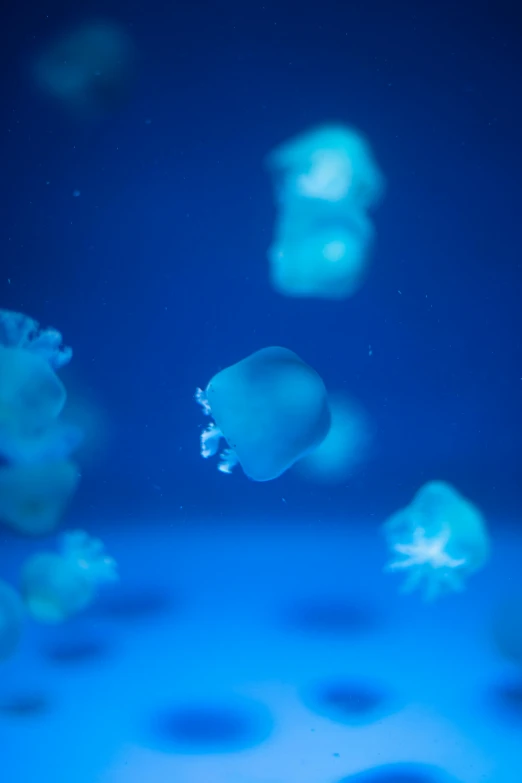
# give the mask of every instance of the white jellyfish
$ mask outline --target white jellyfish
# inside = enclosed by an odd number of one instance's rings
[[[44,535],[53,531],[60,520],[66,507],[76,490],[80,478],[77,466],[71,462],[64,460],[31,464],[8,465],[0,468],[0,521],[8,525],[19,532],[31,535]]]
[[[402,590],[409,592],[421,587],[427,600],[432,600],[442,594],[463,589],[467,578],[482,567],[489,557],[489,540],[484,519],[478,509],[449,484],[439,481],[433,481],[426,484],[418,491],[410,505],[392,515],[383,525],[383,530],[392,558],[385,569],[394,572],[404,572],[408,574]]]
[[[375,160],[369,143],[359,131],[343,124],[327,124],[313,129],[284,143],[269,154],[266,163],[275,176],[281,203],[286,204],[298,198],[321,200],[334,203],[348,200],[359,209],[367,209],[376,205],[382,196],[385,188],[384,178]]]
[[[269,155],[267,162],[274,177],[279,208],[274,238],[268,253],[271,281],[277,292],[288,296],[336,299],[345,298],[356,292],[363,282],[375,233],[366,212],[378,202],[384,189],[384,179],[372,155],[369,145],[357,131],[340,125],[322,126],[284,144]]]
[[[62,333],[51,327],[42,330],[38,322],[22,313],[0,309],[0,345],[6,347],[19,348],[42,357],[55,369],[59,369],[70,362],[72,355],[72,348],[62,346]]]
[[[18,593],[8,584],[0,580],[0,662],[10,658],[17,648],[21,636],[24,613],[23,603]]]
[[[346,481],[361,462],[367,457],[372,439],[372,429],[368,415],[359,404],[343,393],[329,393],[329,405],[331,413],[331,424],[328,434],[318,447],[296,463],[295,468],[303,477],[314,482],[335,484]]]
[[[72,531],[63,534],[59,540],[59,553],[41,552],[28,559],[23,567],[21,577],[21,591],[24,602],[31,616],[42,623],[60,623],[88,607],[93,601],[100,586],[118,579],[115,560],[106,555],[104,545],[99,539],[93,538],[83,531]]]
[[[318,446],[327,435],[330,425],[330,411],[325,387],[319,375],[290,350],[278,347],[270,347],[258,351],[214,376],[204,391],[198,388],[196,399],[213,421],[201,435],[201,454],[205,459],[218,453],[221,437],[228,445],[221,455],[219,470],[228,474],[237,462],[249,478],[256,481],[267,481],[278,477],[303,456]]]

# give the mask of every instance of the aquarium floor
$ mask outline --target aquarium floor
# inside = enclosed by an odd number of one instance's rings
[[[498,655],[490,638],[490,619],[496,600],[522,583],[516,560],[522,550],[522,537],[507,526],[493,530],[494,556],[488,568],[471,580],[467,591],[426,607],[417,596],[400,596],[396,577],[382,574],[385,552],[375,524],[344,520],[337,523],[270,520],[268,524],[152,523],[123,522],[96,530],[119,563],[121,582],[106,589],[95,606],[65,626],[43,628],[28,622],[19,654],[0,668],[0,780],[4,783],[339,783],[355,773],[396,762],[435,765],[459,783],[520,783],[522,779],[522,683]],[[38,548],[38,543],[9,539],[0,552],[0,568],[12,578],[26,555]],[[364,783],[429,783],[438,779],[419,771],[409,777],[364,777]]]

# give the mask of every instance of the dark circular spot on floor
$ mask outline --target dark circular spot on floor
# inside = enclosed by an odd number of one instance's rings
[[[114,621],[127,622],[139,621],[150,618],[155,618],[170,611],[173,603],[170,596],[165,592],[159,589],[149,588],[141,588],[132,590],[120,590],[116,593],[103,595],[91,613]]]
[[[184,705],[161,712],[154,718],[152,726],[155,744],[165,751],[177,753],[195,753],[199,754],[236,751],[256,746],[268,737],[272,728],[272,722],[268,711],[261,705],[247,701],[234,701],[229,703],[197,704]]]
[[[490,695],[492,704],[496,712],[502,715],[503,718],[508,720],[522,723],[522,678],[519,680],[507,681],[496,684],[492,690]]]
[[[63,640],[56,642],[51,646],[45,648],[44,653],[45,658],[50,662],[56,665],[79,665],[101,660],[108,655],[108,646],[99,640],[86,638],[84,639],[77,639]]]
[[[455,778],[449,775],[439,768],[429,765],[410,763],[396,763],[373,768],[357,774],[343,778],[339,783],[458,783]]]
[[[393,709],[393,700],[387,690],[374,683],[369,683],[359,680],[350,680],[338,679],[319,683],[307,691],[304,700],[313,711],[337,722],[353,725],[360,725],[370,723],[381,718]]]
[[[0,700],[0,713],[4,715],[19,718],[37,716],[49,712],[49,701],[43,694],[36,692],[19,692],[6,697]]]
[[[335,599],[315,599],[297,604],[290,608],[286,614],[286,624],[291,628],[305,633],[327,635],[342,637],[368,632],[377,626],[380,620],[378,611],[374,608],[360,603],[340,601]]]

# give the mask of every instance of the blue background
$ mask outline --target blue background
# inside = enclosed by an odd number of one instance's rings
[[[520,20],[515,4],[382,2],[262,3],[217,2],[75,3],[74,12],[53,0],[44,4],[20,3],[3,12],[2,37],[0,296],[2,307],[19,310],[61,330],[75,352],[73,370],[104,402],[114,433],[106,458],[86,473],[75,506],[99,517],[113,512],[225,516],[264,513],[329,515],[350,507],[381,516],[408,500],[422,481],[439,477],[453,482],[487,511],[512,508],[520,498],[521,281],[522,119],[518,98],[522,71]],[[296,351],[319,371],[330,389],[346,389],[365,405],[376,426],[376,440],[370,459],[345,486],[327,489],[307,485],[291,474],[269,484],[253,484],[238,473],[229,480],[199,458],[198,428],[202,420],[191,394],[219,369],[268,344],[282,344]],[[269,288],[266,255],[275,217],[272,187],[262,159],[276,144],[327,119],[351,123],[367,134],[389,183],[385,201],[375,214],[378,242],[369,279],[358,295],[342,303],[283,298]],[[31,84],[28,63],[59,26],[99,15],[117,20],[134,36],[139,53],[136,85],[127,106],[96,121],[77,122],[38,95]]]

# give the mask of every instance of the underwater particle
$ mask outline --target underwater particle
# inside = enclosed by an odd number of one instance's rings
[[[33,66],[33,75],[37,85],[43,93],[61,103],[65,108],[82,117],[99,115],[122,104],[128,97],[132,84],[136,51],[133,40],[122,26],[107,20],[100,19],[86,22],[57,34],[41,51]]]
[[[0,468],[0,521],[22,533],[32,535],[44,535],[53,531],[59,522],[68,503],[76,490],[79,480],[78,468],[74,463],[67,461],[57,461],[20,465],[9,465]]]
[[[17,592],[8,584],[0,579],[0,661],[8,659],[15,651],[18,645],[21,635],[24,612],[22,600]]]
[[[23,566],[21,577],[21,592],[25,605],[33,618],[43,623],[60,623],[88,607],[93,601],[100,586],[117,580],[117,568],[114,559],[106,555],[104,545],[101,540],[90,537],[85,531],[70,531],[59,537],[59,553],[42,552],[30,557]]]
[[[423,590],[425,599],[432,600],[445,593],[463,590],[468,577],[482,567],[489,557],[489,539],[484,519],[478,509],[449,484],[438,480],[427,483],[418,491],[410,505],[392,515],[383,525],[383,530],[392,558],[386,567],[386,571],[397,572],[407,571],[408,575],[403,587],[403,592],[410,592],[418,588]]]
[[[372,436],[370,423],[367,415],[357,403],[344,394],[329,394],[329,403],[331,414],[331,424],[328,434],[319,446],[312,452],[296,463],[295,468],[304,478],[320,483],[340,483],[348,479],[356,466],[362,462],[368,453]]]
[[[285,143],[268,155],[267,163],[274,180],[278,209],[274,236],[268,255],[272,286],[285,296],[343,299],[355,293],[364,281],[375,232],[367,213],[380,199],[384,190],[384,179],[373,157],[369,144],[358,131],[343,125],[324,125]]]
[[[81,193],[81,191],[76,189],[77,190],[74,190],[72,195],[76,198],[80,197]]]
[[[269,481],[281,475],[299,459],[318,446],[327,435],[330,425],[330,413],[325,385],[319,375],[293,352],[285,348],[269,347],[256,352],[237,363],[217,373],[211,380],[205,390],[197,389],[196,400],[213,420],[201,436],[201,454],[205,459],[218,453],[221,438],[226,440],[228,447],[220,455],[219,471],[229,473],[237,463],[249,478],[256,481]]]

